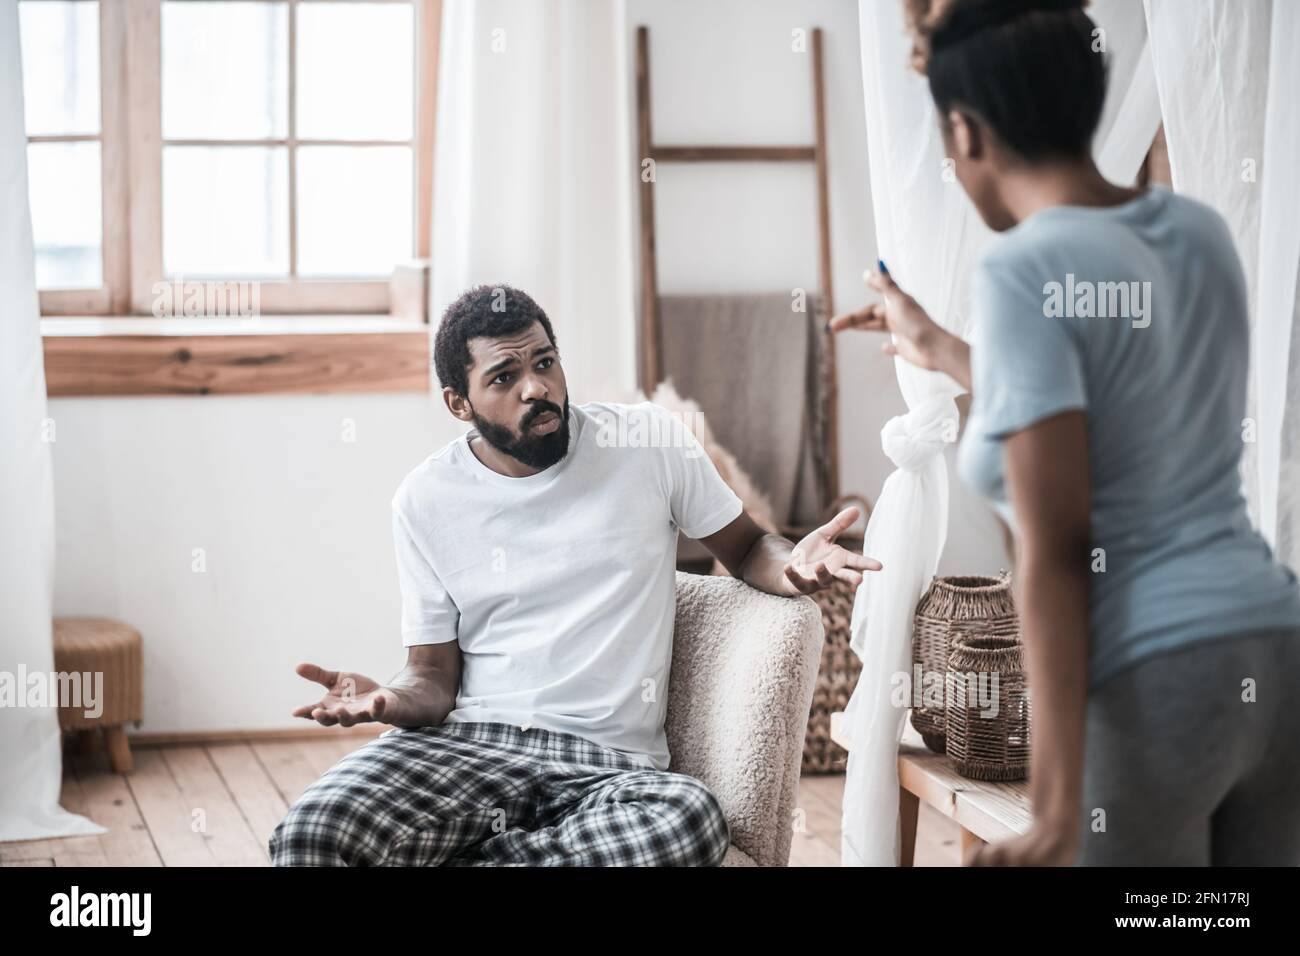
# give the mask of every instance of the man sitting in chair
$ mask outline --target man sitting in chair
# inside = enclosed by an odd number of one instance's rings
[[[393,497],[393,517],[407,664],[388,684],[304,663],[296,671],[328,689],[320,700],[293,713],[329,726],[379,721],[394,727],[339,762],[299,798],[269,839],[276,865],[718,865],[728,846],[728,828],[717,800],[699,780],[667,770],[670,758],[664,728],[674,619],[676,532],[700,539],[733,575],[770,594],[811,594],[839,579],[855,585],[879,563],[834,543],[858,516],[850,507],[796,545],[757,526],[682,422],[656,405],[570,404],[555,335],[547,315],[529,296],[510,287],[478,287],[448,307],[436,336],[435,363],[448,410],[473,428],[413,469]]]

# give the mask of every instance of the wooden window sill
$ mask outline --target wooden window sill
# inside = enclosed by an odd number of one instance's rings
[[[50,397],[160,395],[297,394],[427,392],[430,384],[430,327],[384,316],[351,316],[228,318],[52,317],[41,318],[47,392]]]

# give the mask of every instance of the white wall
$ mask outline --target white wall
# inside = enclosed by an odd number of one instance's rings
[[[399,604],[388,517],[389,500],[403,474],[460,430],[432,396],[339,396],[53,399],[57,535],[56,614],[117,616],[142,630],[146,646],[145,732],[291,727],[293,706],[314,699],[310,687],[292,672],[299,659],[387,678],[400,667]],[[629,0],[629,38],[638,23],[650,26],[655,134],[658,142],[791,143],[812,141],[808,56],[790,52],[791,29],[821,25],[825,32],[835,288],[840,309],[863,304],[862,269],[875,260],[854,0]],[[738,165],[726,167],[660,167],[657,190],[662,290],[666,292],[789,289],[816,285],[815,189],[810,167]],[[840,337],[842,484],[875,499],[889,468],[877,438],[884,421],[903,410],[890,363],[879,354],[879,336]],[[973,508],[955,480],[950,542],[941,571],[994,571],[1003,564],[999,537],[985,508]],[[355,421],[356,442],[342,441],[345,418]],[[204,548],[206,570],[193,571],[195,548]]]
[[[360,671],[382,680],[397,672],[405,658],[398,630],[399,603],[389,521],[389,500],[405,473],[459,431],[445,410],[425,395],[56,398],[49,403],[55,426],[54,461],[57,534],[56,615],[116,616],[141,630],[145,644],[145,733],[293,726],[290,709],[316,698],[292,669],[300,659]],[[193,550],[202,548],[207,569],[195,572]],[[355,423],[355,442],[344,441],[346,419]]]

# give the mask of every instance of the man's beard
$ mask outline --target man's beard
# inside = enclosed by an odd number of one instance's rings
[[[534,402],[521,423],[518,438],[508,427],[487,421],[474,412],[473,422],[481,436],[495,449],[514,458],[526,466],[542,470],[555,464],[567,455],[570,436],[568,416],[569,405],[567,395],[563,408],[549,401],[541,400]],[[560,419],[560,426],[553,432],[543,435],[533,435],[528,431],[536,419],[546,412],[555,413]]]

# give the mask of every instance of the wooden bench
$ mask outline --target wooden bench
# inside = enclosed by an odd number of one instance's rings
[[[969,779],[958,774],[947,756],[932,753],[908,721],[905,727],[899,750],[898,767],[900,790],[901,866],[913,866],[919,805],[921,800],[958,824],[961,831],[961,849],[963,860],[969,846],[976,842],[999,842],[1027,832],[1031,822],[1027,781],[996,783]],[[844,727],[843,713],[831,714],[831,736],[833,741],[847,750],[852,749]]]

